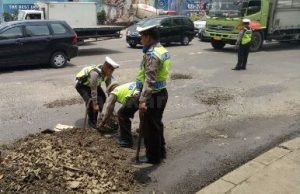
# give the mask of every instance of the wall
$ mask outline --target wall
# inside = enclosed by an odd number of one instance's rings
[[[186,15],[190,16],[194,14],[199,14],[199,13],[202,8],[205,1],[206,0],[100,0],[96,0],[93,2],[97,2],[99,6],[99,9],[103,9],[106,11],[109,23],[120,22],[127,20],[130,16],[130,11],[129,11],[131,4],[141,3],[150,5],[159,9],[167,10],[172,11],[176,11],[176,14],[181,15]]]

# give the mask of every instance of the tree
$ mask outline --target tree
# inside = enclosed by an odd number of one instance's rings
[[[14,18],[13,17],[10,13],[6,12],[3,13],[3,18],[5,22],[13,21]]]
[[[99,24],[104,24],[104,23],[106,20],[106,14],[105,10],[103,10],[97,13],[97,19]]]

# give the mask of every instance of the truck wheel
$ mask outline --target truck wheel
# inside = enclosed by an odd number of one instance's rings
[[[213,40],[212,39],[211,44],[214,49],[220,50],[224,48],[225,44],[224,42],[220,41]]]
[[[253,33],[252,42],[250,49],[250,51],[254,52],[259,51],[262,46],[263,42],[263,38],[262,33],[258,31],[254,31]]]
[[[185,46],[187,46],[188,45],[190,41],[188,36],[186,35],[184,35],[181,40],[181,44]]]
[[[62,52],[55,52],[51,57],[50,62],[50,66],[54,68],[61,68],[65,66],[67,62],[67,58],[65,54]]]
[[[135,48],[137,44],[135,43],[129,43],[129,45],[131,48]]]

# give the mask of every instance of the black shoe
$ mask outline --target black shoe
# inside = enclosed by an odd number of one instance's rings
[[[141,163],[147,163],[151,164],[156,165],[161,163],[161,160],[154,160],[156,161],[152,160],[149,160],[149,159],[145,157],[146,158],[142,158],[138,161]]]
[[[236,67],[231,70],[241,70],[241,68],[238,68]]]
[[[132,148],[133,147],[133,143],[131,142],[130,142],[123,140],[118,140],[117,142],[120,147],[128,148]]]
[[[241,70],[246,70],[246,67],[242,67],[242,68],[239,69]]]

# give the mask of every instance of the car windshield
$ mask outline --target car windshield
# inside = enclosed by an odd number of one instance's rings
[[[135,24],[139,26],[143,25],[144,22],[148,20],[144,19],[139,21]]]
[[[25,11],[21,11],[21,9],[18,14],[18,20],[23,20],[25,13]]]
[[[212,1],[211,5],[210,3],[209,16],[214,17],[242,17],[243,15],[244,10],[243,7],[245,0],[212,0]]]
[[[159,25],[161,21],[163,18],[151,18],[153,19],[148,19],[144,21],[141,25],[142,27],[155,25]]]
[[[201,21],[207,21],[207,16],[203,16],[200,20]]]

